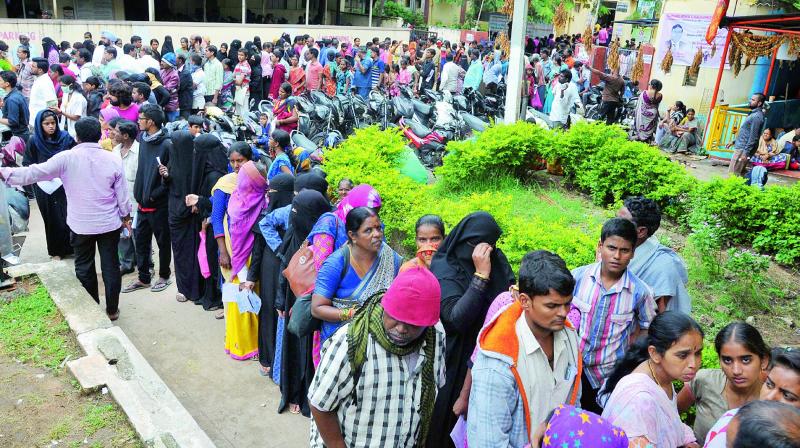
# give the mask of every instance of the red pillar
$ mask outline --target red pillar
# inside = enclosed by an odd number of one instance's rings
[[[640,49],[638,50],[643,52],[643,59],[644,61],[642,77],[638,80],[639,84],[639,90],[642,91],[647,89],[650,80],[654,59],[655,47],[648,43],[641,45]],[[638,53],[637,56],[638,59]]]
[[[721,79],[725,66],[733,31],[735,31],[731,28],[728,28],[728,32],[723,50],[723,51],[715,85],[711,103],[711,109],[707,118],[706,126],[704,134],[706,136],[710,126],[711,120],[711,116],[716,105]]]

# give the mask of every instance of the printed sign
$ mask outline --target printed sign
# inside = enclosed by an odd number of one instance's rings
[[[705,15],[674,13],[667,13],[662,16],[659,28],[659,35],[656,47],[655,60],[660,62],[670,47],[672,51],[673,65],[691,66],[699,47],[703,55],[701,67],[710,68],[719,67],[720,61],[727,36],[728,29],[720,29],[714,39],[717,49],[712,57],[712,46],[707,43],[705,39],[708,26],[711,16]]]

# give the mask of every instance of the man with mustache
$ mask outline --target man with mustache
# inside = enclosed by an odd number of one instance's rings
[[[308,397],[313,417],[310,446],[328,448],[351,446],[371,447],[404,446],[423,446],[429,431],[442,429],[428,427],[438,389],[445,381],[444,364],[445,334],[439,322],[441,292],[439,282],[428,269],[414,268],[399,274],[385,294],[377,294],[366,301],[350,322],[340,329],[330,338],[308,393]]]
[[[490,319],[479,334],[477,355],[472,368],[472,386],[469,399],[467,431],[470,448],[504,446],[521,448],[527,445],[539,424],[544,421],[551,410],[562,404],[576,404],[581,390],[581,361],[578,349],[579,337],[567,320],[575,282],[564,261],[558,255],[542,250],[527,253],[521,262],[518,285],[511,288],[511,294],[502,293],[497,300],[509,300],[509,304]]]

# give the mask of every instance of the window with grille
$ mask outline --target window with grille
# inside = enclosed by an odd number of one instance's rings
[[[344,9],[345,12],[360,14],[366,14],[367,0],[345,0],[345,4]]]

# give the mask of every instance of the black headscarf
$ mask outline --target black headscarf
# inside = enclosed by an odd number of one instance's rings
[[[313,173],[307,173],[297,176],[295,182],[295,187],[294,185],[295,192],[299,192],[305,189],[319,191],[326,199],[328,198],[327,193],[329,184],[326,179]]]
[[[472,254],[476,245],[480,243],[488,243],[494,247],[503,232],[493,217],[487,212],[475,212],[462,219],[447,236],[433,257],[430,269],[440,282],[442,289],[442,299],[463,293],[468,287],[475,272]],[[491,270],[487,296],[493,298],[505,291],[514,283],[515,279],[513,272],[504,254],[499,248],[495,247],[491,254]]]
[[[228,53],[228,57],[234,64],[238,63],[238,52],[242,47],[242,43],[239,39],[234,39],[230,44]]]
[[[169,156],[169,176],[170,184],[169,188],[171,197],[170,202],[174,203],[170,210],[170,220],[181,219],[188,218],[191,214],[191,209],[185,206],[185,196],[193,192],[191,190],[193,161],[194,145],[194,138],[189,131],[176,131],[171,134],[172,145]]]
[[[257,52],[260,52],[262,49],[263,44],[262,43],[261,39],[259,36],[255,36],[253,40],[253,43],[256,48]]]
[[[300,247],[306,239],[321,215],[330,211],[330,205],[328,201],[322,194],[317,191],[311,190],[304,190],[295,196],[292,202],[292,209],[289,218],[288,230],[284,236],[284,240],[278,251],[283,257],[285,264]]]
[[[272,178],[272,179],[269,183],[269,201],[266,213],[269,213],[277,209],[291,204],[294,197],[294,189],[295,179],[293,175],[286,173],[281,173]]]
[[[46,109],[39,112],[35,118],[34,127],[34,132],[31,138],[31,142],[35,147],[39,154],[38,163],[42,163],[48,160],[57,153],[68,149],[75,145],[73,138],[65,131],[59,128],[58,123],[58,117],[55,112]],[[44,132],[42,123],[46,117],[54,117],[56,124],[55,135],[51,138],[47,138]]]
[[[165,36],[161,49],[161,54],[164,55],[168,53],[175,53],[173,45],[172,37],[170,36]]]
[[[59,50],[59,47],[53,39],[49,37],[44,37],[42,40],[42,45],[43,51],[42,56],[44,59],[48,59],[49,52],[53,49]]]
[[[221,141],[216,136],[209,134],[201,134],[194,139],[194,151],[192,164],[191,183],[191,188],[194,193],[204,197],[209,197],[211,194],[211,190],[218,180],[227,173],[228,160],[226,156],[226,151]]]

